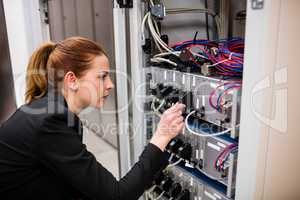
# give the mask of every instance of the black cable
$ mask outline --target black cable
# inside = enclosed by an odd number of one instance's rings
[[[208,18],[208,14],[206,11],[205,15],[205,19],[206,27],[207,40],[209,40],[210,36],[209,35],[209,29]],[[205,8],[208,9],[208,2],[209,1],[205,0]]]
[[[196,31],[193,39],[193,43],[195,44],[197,39],[198,31]]]

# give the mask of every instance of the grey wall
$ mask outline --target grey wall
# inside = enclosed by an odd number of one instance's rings
[[[101,44],[105,49],[110,57],[111,69],[115,69],[114,53],[113,22],[113,1],[101,0],[48,0],[49,13],[50,29],[51,40],[58,41],[71,36],[81,36],[89,38]],[[109,143],[116,147],[117,145],[117,134],[116,130],[117,122],[116,114],[113,112],[105,112],[108,111],[116,111],[116,94],[113,90],[108,100],[101,113],[97,109],[83,115],[83,118],[87,119],[87,126],[99,135],[103,136]],[[112,78],[115,83],[115,77],[113,74]]]
[[[165,33],[169,35],[170,45],[181,41],[193,39],[196,31],[198,31],[198,35],[197,38],[207,38],[206,32],[205,13],[183,13],[181,14],[177,14],[167,15],[162,22],[162,33]],[[204,0],[191,0],[187,1],[177,0],[164,0],[165,5],[166,9],[175,8],[204,8]],[[213,39],[213,33],[215,30],[214,24],[211,16],[208,16],[209,27],[210,35],[210,39]],[[213,10],[215,4],[210,0],[208,0],[208,7]]]
[[[1,47],[0,56],[0,83],[1,87],[0,92],[0,124],[4,121],[16,110],[15,93],[14,89],[12,71],[10,58],[8,42],[6,25],[4,11],[3,4],[2,0],[0,0],[0,49]]]

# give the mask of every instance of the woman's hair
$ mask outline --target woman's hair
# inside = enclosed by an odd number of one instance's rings
[[[27,68],[26,81],[26,88],[25,99],[26,103],[30,103],[35,99],[37,99],[43,96],[47,93],[49,85],[50,84],[56,88],[61,81],[63,80],[64,76],[68,71],[72,71],[78,78],[90,67],[93,60],[96,56],[107,55],[103,49],[100,45],[88,39],[81,37],[70,37],[58,43],[48,42],[44,44],[36,50],[34,52],[31,57]]]

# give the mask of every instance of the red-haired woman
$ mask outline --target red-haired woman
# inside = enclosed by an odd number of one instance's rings
[[[99,200],[118,199],[131,200],[138,199],[145,189],[149,187],[155,175],[166,166],[168,162],[164,155],[163,151],[170,140],[178,134],[184,126],[182,112],[184,105],[178,103],[165,112],[162,116],[156,131],[141,155],[139,160],[125,176],[118,181],[104,168],[86,148],[82,141],[81,133],[82,133],[81,123],[78,116],[82,109],[91,106],[98,108],[102,107],[110,91],[114,86],[109,76],[109,62],[105,52],[98,44],[85,38],[77,37],[72,37],[56,44],[51,42],[44,44],[34,52],[30,59],[27,71],[26,90],[26,104],[20,107],[0,128],[0,199],[7,200],[19,199],[34,200],[46,200],[89,199]]]

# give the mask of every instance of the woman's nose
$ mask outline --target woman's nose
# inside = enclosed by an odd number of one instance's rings
[[[107,87],[105,87],[109,90],[114,88],[114,85],[110,77],[109,76],[108,84],[107,82]]]

